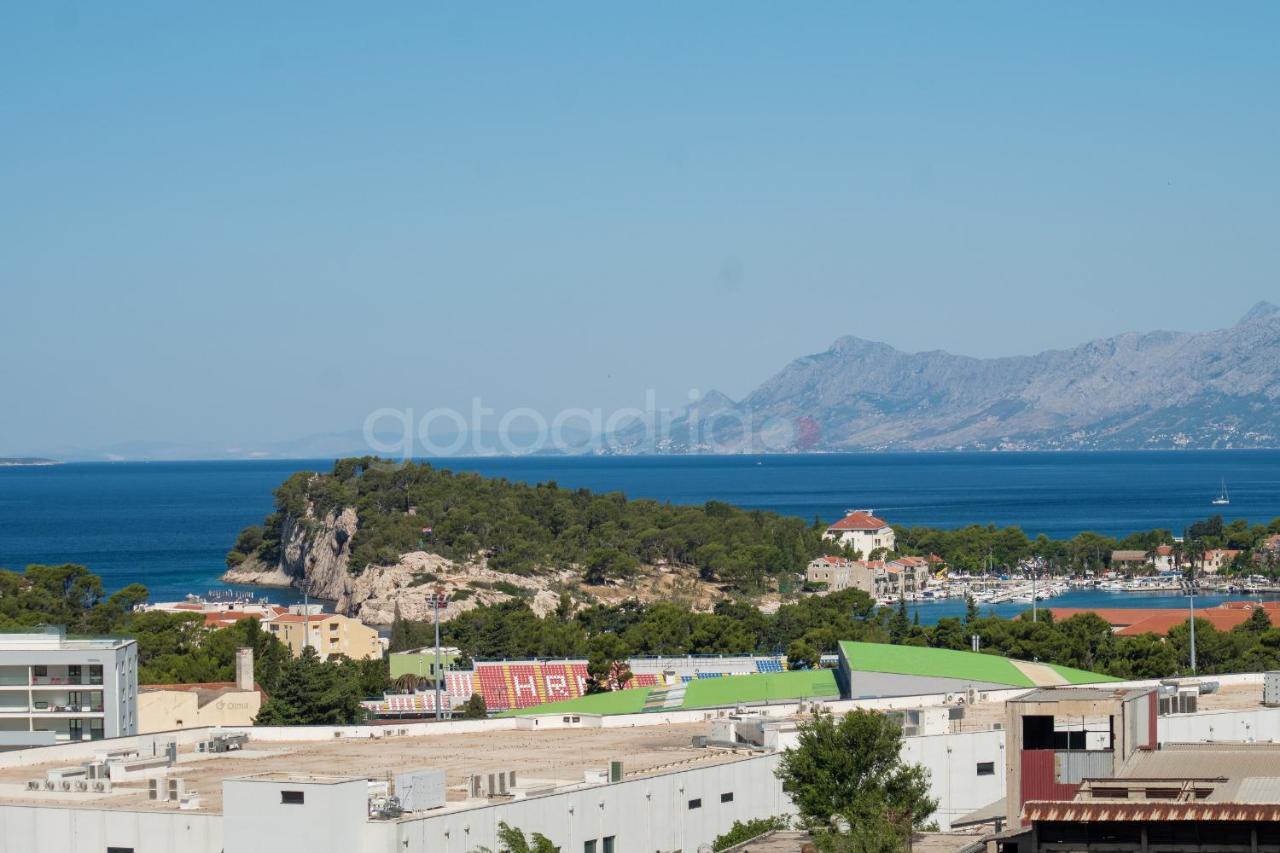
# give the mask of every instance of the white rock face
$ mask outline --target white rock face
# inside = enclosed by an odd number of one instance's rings
[[[469,586],[471,582],[486,584],[504,582],[530,591],[530,607],[540,616],[554,610],[560,598],[547,587],[557,578],[521,576],[491,571],[482,562],[457,564],[438,555],[418,551],[404,554],[396,566],[370,567],[348,580],[344,595],[337,600],[336,610],[372,625],[390,625],[398,608],[402,617],[415,621],[430,621],[433,617],[431,597],[438,584],[451,595],[461,589],[473,590],[469,598],[449,603],[440,613],[441,620],[446,621],[481,604],[489,604],[511,599],[511,595],[496,590]],[[425,579],[426,574],[435,575],[437,580]]]

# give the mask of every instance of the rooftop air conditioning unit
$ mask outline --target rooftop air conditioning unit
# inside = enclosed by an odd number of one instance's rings
[[[56,790],[57,786],[56,782],[49,779],[43,780],[43,786],[46,791],[52,791]]]
[[[181,800],[185,794],[185,780],[181,778],[169,778],[167,781],[167,799],[172,800]]]
[[[68,792],[72,790],[72,780],[63,780],[58,783],[60,790]]]
[[[98,779],[93,784],[93,788],[95,792],[104,793],[110,793],[113,787],[112,782],[108,779]]]
[[[1264,674],[1263,699],[1263,704],[1268,707],[1280,707],[1280,671],[1271,671]]]
[[[26,784],[26,789],[30,791],[37,791],[41,789],[42,785],[41,780],[29,780]]]
[[[169,790],[165,778],[153,778],[148,780],[148,799],[156,801],[167,801]]]
[[[75,782],[75,789],[80,792],[87,792],[89,789],[89,785],[90,783],[86,780],[79,780]]]

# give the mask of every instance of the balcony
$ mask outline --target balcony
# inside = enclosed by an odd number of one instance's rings
[[[86,673],[74,678],[64,675],[32,676],[32,686],[78,686],[99,687],[103,684],[101,676],[91,676]]]
[[[96,714],[104,712],[104,707],[101,703],[96,705],[82,703],[78,704],[66,703],[47,703],[44,708],[40,706],[45,703],[37,702],[30,712],[32,715],[55,714],[77,714],[92,713]]]

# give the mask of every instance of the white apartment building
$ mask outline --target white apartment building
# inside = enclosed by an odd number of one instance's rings
[[[869,558],[876,549],[895,550],[895,535],[893,529],[883,520],[875,516],[872,509],[854,509],[847,511],[846,516],[828,527],[824,535],[825,539],[838,542],[855,548],[863,558]]]
[[[50,745],[61,742],[115,738],[138,733],[137,708],[138,653],[136,640],[117,638],[68,638],[59,627],[39,632],[0,634],[0,751]]]

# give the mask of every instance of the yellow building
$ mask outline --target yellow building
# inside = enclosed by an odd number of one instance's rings
[[[264,695],[255,682],[252,649],[242,648],[237,651],[235,662],[235,682],[226,682],[158,685],[141,685],[138,692],[138,730],[141,734],[212,726],[239,727],[252,725],[265,699]]]
[[[289,647],[294,656],[299,656],[306,645],[312,646],[323,661],[342,654],[352,659],[381,659],[385,650],[378,632],[355,619],[335,614],[304,614],[291,612],[263,623],[263,628]]]

